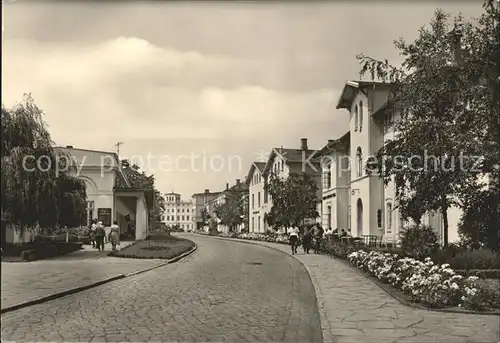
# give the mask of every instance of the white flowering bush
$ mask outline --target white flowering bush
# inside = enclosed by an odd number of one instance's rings
[[[272,234],[252,233],[241,233],[237,238],[250,240],[261,241],[271,242],[276,243],[287,244],[289,243],[289,239],[287,235],[285,234]]]
[[[413,301],[418,302],[430,307],[438,307],[457,306],[476,309],[482,307],[481,293],[477,277],[471,277],[465,278],[455,273],[448,264],[436,265],[427,257],[424,262],[411,258],[401,258],[397,255],[375,251],[366,252],[362,250],[351,253],[348,257],[348,261],[357,268],[361,269],[374,276],[383,282],[400,289],[411,297]]]

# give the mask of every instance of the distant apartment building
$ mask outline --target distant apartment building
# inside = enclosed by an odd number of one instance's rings
[[[165,204],[165,210],[162,216],[162,221],[167,227],[172,228],[177,227],[186,231],[194,229],[193,220],[193,203],[190,201],[183,201],[181,198],[181,194],[171,192],[164,194]]]
[[[192,229],[200,230],[204,228],[206,218],[203,218],[203,212],[205,212],[205,205],[209,202],[214,199],[218,196],[220,192],[212,192],[208,189],[204,189],[206,190],[202,193],[196,193],[192,195],[192,203],[191,207],[192,219]]]
[[[246,183],[249,188],[249,232],[265,232],[272,227],[267,224],[266,215],[271,212],[272,204],[272,199],[266,191],[266,185],[269,181],[271,175],[275,175],[285,179],[291,174],[300,175],[308,175],[316,183],[318,188],[317,195],[317,208],[320,218],[311,218],[310,222],[320,221],[321,215],[321,195],[322,191],[321,182],[321,165],[315,158],[317,150],[308,149],[307,138],[302,138],[300,147],[299,149],[287,148],[273,148],[266,162],[254,162],[251,167],[247,176]]]

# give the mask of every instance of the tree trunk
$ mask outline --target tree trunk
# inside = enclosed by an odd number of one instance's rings
[[[447,212],[447,206],[443,206],[442,210],[443,220],[443,246],[446,248],[448,245],[448,228],[449,226]]]

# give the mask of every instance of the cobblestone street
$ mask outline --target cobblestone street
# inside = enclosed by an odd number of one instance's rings
[[[137,342],[154,341],[158,342],[257,341],[322,342],[318,309],[314,289],[306,270],[298,261],[279,252],[267,248],[197,236],[188,236],[198,244],[198,251],[181,261],[154,270],[41,304],[18,310],[2,315],[2,341],[81,341],[114,342],[124,341]],[[103,258],[99,261],[112,263],[111,259]]]
[[[499,343],[500,317],[489,315],[478,315],[428,311],[405,306],[389,295],[363,274],[350,266],[346,262],[337,260],[324,255],[304,254],[300,253],[294,256],[306,265],[314,282],[318,300],[323,332],[324,342],[353,343],[375,342],[412,343],[416,342],[437,343],[445,342],[454,343]],[[290,247],[285,245],[265,242],[255,242],[243,241],[243,242],[271,247],[290,254]]]

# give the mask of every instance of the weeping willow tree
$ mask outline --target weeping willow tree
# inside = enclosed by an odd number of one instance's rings
[[[68,160],[60,158],[53,147],[52,142],[42,117],[43,113],[36,105],[30,95],[25,95],[22,101],[9,110],[2,105],[1,119],[1,181],[2,193],[1,214],[2,222],[23,232],[25,229],[37,227],[48,229],[66,225],[73,226],[83,224],[86,204],[85,184],[64,171],[69,169],[63,164]]]

